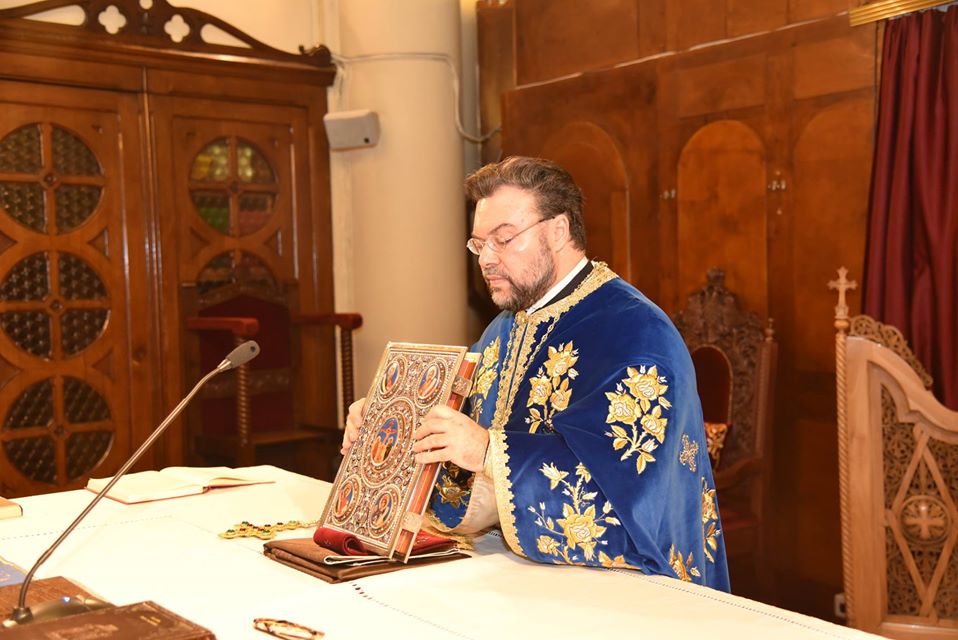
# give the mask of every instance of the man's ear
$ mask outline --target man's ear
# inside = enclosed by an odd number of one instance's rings
[[[555,217],[552,224],[551,237],[555,249],[557,250],[562,248],[571,241],[571,236],[569,216],[564,213]]]

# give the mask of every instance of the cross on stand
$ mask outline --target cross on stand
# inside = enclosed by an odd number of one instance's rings
[[[836,328],[841,321],[843,326],[847,327],[848,313],[848,306],[846,302],[846,291],[857,288],[857,282],[853,280],[847,280],[848,269],[843,266],[838,269],[838,279],[827,282],[829,289],[837,290],[839,295],[838,303],[835,308]]]

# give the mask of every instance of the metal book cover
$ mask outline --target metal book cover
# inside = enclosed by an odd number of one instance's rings
[[[389,342],[386,348],[366,399],[364,419],[358,437],[342,462],[318,526],[353,534],[369,549],[390,558],[407,561],[438,471],[438,464],[416,464],[412,450],[413,435],[425,416],[435,405],[446,404],[458,410],[469,392],[479,354],[468,353],[467,347]]]

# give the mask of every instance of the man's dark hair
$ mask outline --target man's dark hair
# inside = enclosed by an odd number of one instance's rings
[[[465,187],[467,197],[474,202],[492,196],[501,186],[511,186],[529,191],[535,195],[538,211],[543,219],[551,219],[563,214],[568,216],[571,237],[574,245],[581,250],[586,249],[586,234],[582,214],[582,193],[569,173],[556,163],[545,159],[520,156],[511,156],[499,162],[485,165],[466,178]]]

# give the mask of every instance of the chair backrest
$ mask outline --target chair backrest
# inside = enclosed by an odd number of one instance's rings
[[[842,269],[839,280],[829,284],[840,292],[835,321],[838,436],[844,584],[847,616],[850,626],[889,637],[906,638],[958,638],[958,414],[941,405],[929,390],[932,381],[897,329],[880,323],[866,315],[849,318],[843,292],[855,284],[846,280]]]
[[[690,351],[696,372],[698,391],[702,403],[704,420],[708,423],[723,423],[729,426],[719,461],[719,468],[728,468],[746,459],[767,457],[770,443],[770,428],[776,346],[770,321],[766,329],[755,314],[741,308],[735,295],[725,288],[723,270],[714,267],[708,271],[706,285],[689,296],[686,306],[673,318]]]

